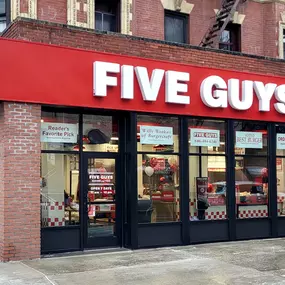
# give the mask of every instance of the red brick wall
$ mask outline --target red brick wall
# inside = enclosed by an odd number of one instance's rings
[[[244,53],[274,57],[278,56],[277,38],[278,22],[280,19],[280,11],[285,11],[285,4],[275,3],[259,3],[248,0],[246,3],[239,6],[238,13],[246,15],[245,19],[241,27],[241,51]],[[134,6],[133,19],[133,35],[156,39],[164,39],[164,10],[160,0],[153,1],[149,0],[135,0],[133,6]],[[221,0],[186,0],[190,3],[195,5],[189,17],[189,43],[192,45],[199,45],[203,37],[214,20],[213,17],[215,16],[214,9],[219,9]]]
[[[41,20],[65,24],[67,23],[67,0],[37,0],[37,11],[38,19]]]
[[[278,15],[276,12],[276,3],[267,3],[263,5],[263,26],[264,24],[263,31],[263,46],[264,50],[263,55],[266,56],[274,57],[278,57],[278,44],[277,46],[278,40],[278,19],[280,16],[280,12]]]
[[[164,9],[162,5],[160,0],[133,0],[133,12],[132,23],[133,35],[143,37],[164,40]]]
[[[285,5],[280,3],[276,3],[276,10],[277,20],[276,18],[277,22],[277,32],[276,30],[277,36],[276,34],[277,43],[279,43],[279,24],[282,20],[281,16],[282,15],[280,14],[285,12]],[[277,44],[277,56],[280,57],[279,52],[279,47]]]
[[[199,0],[188,1],[195,5],[190,15],[189,35],[190,43],[190,44],[195,45],[199,45],[205,34],[208,30],[211,24],[213,23],[215,15],[214,9],[216,9],[220,8],[219,1]]]
[[[40,258],[40,156],[40,129],[41,109],[39,105],[6,103],[1,103],[0,116],[0,131],[1,135],[0,154],[0,261],[7,261],[23,259]]]
[[[241,27],[241,51],[245,53],[253,54],[258,55],[264,55],[263,40],[264,27],[263,22],[263,13],[262,4],[254,2],[248,2],[239,8],[239,12],[246,15],[243,23]]]
[[[191,64],[251,72],[265,74],[271,74],[284,76],[285,68],[283,61],[271,60],[240,55],[235,55],[189,47],[180,47],[176,45],[169,45],[162,42],[156,42],[149,40],[143,40],[133,37],[120,35],[100,34],[82,29],[63,26],[50,23],[48,24],[32,20],[18,19],[3,35],[3,37],[20,39],[37,42],[87,49],[142,57]]]
[[[249,0],[246,3],[239,6],[239,12],[246,15],[244,22],[241,29],[241,51],[245,53],[274,57],[278,57],[278,46],[276,46],[278,38],[278,21],[280,21],[280,12],[285,10],[285,3],[260,3]],[[132,6],[133,18],[131,25],[133,35],[143,37],[164,40],[164,9],[160,0],[133,0]],[[213,21],[213,17],[215,16],[214,9],[219,9],[221,4],[221,0],[185,0],[194,5],[189,20],[189,36],[190,44],[195,45],[199,45],[203,37]],[[67,24],[67,0],[37,0],[37,9],[38,19],[58,23]],[[21,0],[21,7],[24,6],[25,0]]]

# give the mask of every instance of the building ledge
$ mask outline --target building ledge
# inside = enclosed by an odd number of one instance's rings
[[[160,46],[169,47],[179,47],[178,54],[181,49],[202,51],[203,52],[235,56],[235,58],[244,57],[253,59],[264,60],[272,62],[277,62],[284,63],[285,60],[279,58],[275,58],[264,56],[249,54],[238,52],[234,52],[216,49],[209,48],[205,48],[188,44],[175,43],[166,41],[128,35],[117,33],[96,31],[92,29],[85,28],[56,23],[25,18],[19,17],[6,28],[2,33],[2,37],[7,38],[20,39],[35,42],[44,42],[33,37],[27,39],[21,32],[21,26],[24,30],[28,28],[33,27],[33,29],[39,30],[43,29],[48,30],[50,34],[56,30],[64,30],[67,32],[78,32],[87,33],[93,36],[95,35],[111,37],[119,39],[126,39],[129,41],[133,41],[149,43],[151,48],[154,46],[150,44],[156,44]],[[57,45],[64,46],[64,44],[59,44],[51,40],[50,42],[44,41],[45,43]],[[85,49],[94,50],[98,50],[90,47],[82,47]],[[124,52],[119,53],[128,55],[128,51]],[[167,60],[170,61],[175,61],[173,57]],[[208,65],[208,64],[201,62],[200,66],[201,65]],[[68,47],[74,47],[67,44],[65,45]],[[142,55],[140,57],[146,57],[148,56]],[[148,57],[152,57],[151,55]]]

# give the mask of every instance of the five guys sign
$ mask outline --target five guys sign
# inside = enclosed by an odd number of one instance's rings
[[[118,81],[115,74],[121,73],[121,89],[120,96],[122,100],[134,100],[134,73],[139,84],[140,92],[144,101],[156,101],[162,84],[163,79],[165,79],[165,102],[175,104],[183,104],[187,105],[191,104],[191,90],[188,89],[188,84],[190,80],[190,73],[169,70],[155,69],[149,72],[146,67],[140,66],[120,65],[115,63],[96,61],[94,64],[94,96],[105,97],[108,93],[108,86],[118,86]],[[245,80],[241,81],[235,78],[230,78],[227,82],[220,76],[212,75],[205,78],[202,82],[200,88],[200,96],[203,103],[210,108],[226,108],[230,107],[238,111],[248,110],[252,107],[254,96],[256,96],[258,103],[258,110],[262,112],[267,112],[271,111],[270,104],[272,97],[275,97],[276,101],[274,108],[278,113],[285,114],[285,84],[277,86],[275,83],[264,83],[259,81]]]
[[[102,110],[118,110],[178,115],[255,120],[262,121],[284,122],[285,106],[285,78],[266,74],[257,74],[233,70],[227,70],[142,58],[116,54],[111,54],[19,41],[0,39],[0,57],[2,69],[0,69],[1,87],[0,101],[19,102],[59,106],[92,108]],[[205,52],[205,64],[210,53]]]

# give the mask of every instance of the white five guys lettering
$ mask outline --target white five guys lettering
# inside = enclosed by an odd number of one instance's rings
[[[121,100],[130,100],[134,99],[134,80],[136,75],[142,98],[146,101],[156,101],[158,95],[164,78],[165,80],[165,103],[189,105],[190,101],[191,90],[188,86],[190,82],[190,73],[159,69],[154,69],[149,77],[147,68],[141,66],[121,65],[116,63],[95,61],[93,68],[93,76],[94,96],[103,97],[107,96],[108,88],[118,86],[118,80],[116,74],[121,73]],[[203,103],[207,106],[213,108],[226,108],[230,107],[241,111],[251,109],[255,95],[258,100],[258,107],[259,111],[264,112],[270,111],[270,103],[273,97],[275,98],[274,108],[278,113],[285,114],[285,84],[279,85],[272,83],[265,84],[259,81],[243,80],[241,83],[239,79],[231,78],[226,82],[221,76],[211,75],[203,80],[200,87],[200,96]]]

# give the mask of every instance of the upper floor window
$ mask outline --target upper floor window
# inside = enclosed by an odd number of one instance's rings
[[[181,43],[187,43],[188,39],[188,34],[187,36],[188,30],[188,15],[169,11],[165,11],[165,40],[167,41]]]
[[[96,0],[95,7],[95,28],[96,30],[105,31],[118,32],[119,30],[118,14],[120,9],[119,8],[119,2],[121,1],[113,0]]]
[[[219,49],[231,51],[241,51],[240,44],[240,25],[234,24],[228,24],[226,28],[222,33],[220,40],[219,47]]]
[[[5,8],[6,3],[5,2],[7,1],[3,0],[0,0],[0,32],[2,32],[6,27],[6,6]]]

